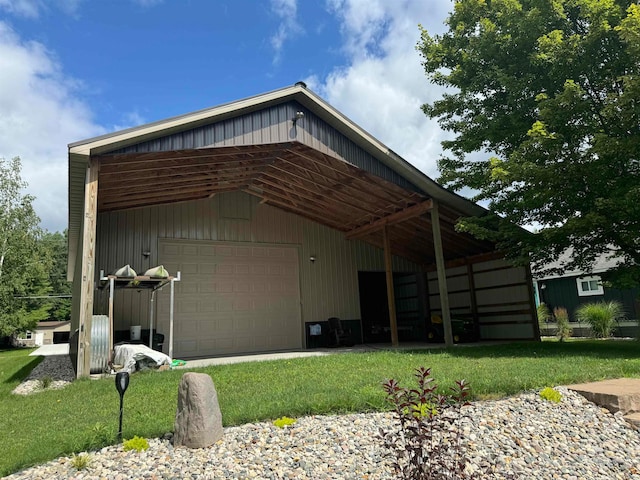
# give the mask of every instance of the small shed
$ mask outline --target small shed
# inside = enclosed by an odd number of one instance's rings
[[[539,339],[529,268],[509,265],[491,243],[454,231],[458,217],[487,214],[481,207],[441,187],[299,82],[295,85],[231,103],[69,144],[69,279],[74,281],[71,348],[79,375],[86,375],[91,341],[91,316],[105,306],[95,286],[100,270],[108,272],[128,263],[138,271],[162,264],[170,272],[183,274],[176,288],[174,356],[183,358],[309,348],[310,325],[322,325],[330,317],[339,317],[352,332],[355,341],[424,341],[431,318],[442,318],[446,343],[452,343],[451,316],[471,324],[475,340]],[[150,303],[134,290],[123,293],[114,307],[115,329],[126,330],[133,325],[148,325]],[[159,331],[166,334],[169,305],[160,295],[154,313]]]

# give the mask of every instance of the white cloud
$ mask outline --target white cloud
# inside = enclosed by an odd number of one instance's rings
[[[132,0],[133,2],[134,3],[139,5],[145,8],[150,8],[160,4],[165,0]]]
[[[6,23],[0,22],[0,113],[0,156],[7,158],[21,156],[23,168],[22,176],[29,184],[28,191],[36,197],[34,205],[44,228],[51,230],[63,230],[67,224],[67,141],[86,138],[105,132],[93,122],[89,108],[77,98],[81,84],[75,79],[65,76],[54,55],[39,43],[22,40]]]
[[[0,9],[2,9],[13,15],[34,19],[39,17],[41,12],[46,10],[50,5],[54,5],[64,12],[69,15],[75,15],[82,0],[57,0],[54,2],[46,2],[43,0],[0,0]]]
[[[277,32],[269,39],[274,52],[273,64],[277,64],[280,62],[283,48],[286,41],[299,34],[304,31],[297,20],[297,0],[271,0],[271,9],[274,14],[280,18],[280,23]]]
[[[429,83],[421,66],[421,58],[415,49],[419,36],[418,23],[422,24],[430,33],[444,32],[443,22],[452,6],[451,0],[435,0],[427,2],[420,0],[398,0],[391,2],[384,0],[328,0],[327,8],[340,22],[344,50],[349,62],[346,66],[335,69],[324,78],[310,77],[307,81],[309,85],[336,107],[404,158],[433,178],[437,176],[436,162],[442,150],[440,144],[445,135],[436,122],[426,117],[420,108],[422,104],[440,97],[442,89]]]
[[[8,13],[29,18],[38,18],[40,11],[44,6],[40,0],[0,0],[0,8],[7,11]]]

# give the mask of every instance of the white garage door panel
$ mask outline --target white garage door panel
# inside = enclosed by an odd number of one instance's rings
[[[167,240],[160,242],[159,260],[171,273],[182,271],[182,281],[175,284],[174,354],[175,358],[302,348],[302,327],[300,315],[300,302],[298,252],[294,246],[260,246]],[[158,305],[158,324],[160,332],[165,334],[165,351],[168,351],[168,296],[160,294]]]

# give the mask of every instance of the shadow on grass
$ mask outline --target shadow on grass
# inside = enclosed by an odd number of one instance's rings
[[[23,366],[12,375],[5,380],[4,383],[9,383],[20,382],[26,378],[37,365],[41,363],[44,359],[44,357],[33,357],[33,359]]]
[[[429,355],[448,355],[456,357],[479,359],[484,358],[547,358],[575,356],[609,359],[635,359],[640,358],[640,342],[633,340],[587,340],[583,341],[559,342],[520,342],[486,346],[480,345],[459,345],[452,348],[428,350]],[[426,350],[414,349],[396,352],[400,354],[411,354],[415,355],[424,354]]]

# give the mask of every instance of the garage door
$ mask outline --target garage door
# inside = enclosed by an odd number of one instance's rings
[[[296,247],[162,240],[159,245],[159,260],[171,274],[181,271],[182,281],[175,284],[174,357],[179,358],[302,348],[302,330],[300,310],[298,251]],[[158,296],[158,330],[165,335],[165,352],[168,352],[168,338],[169,296],[163,293]]]

